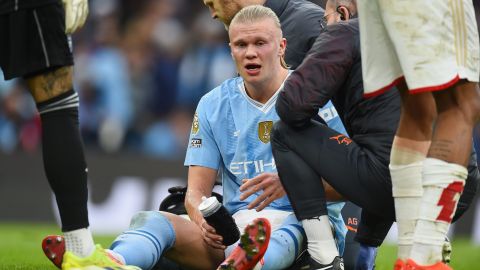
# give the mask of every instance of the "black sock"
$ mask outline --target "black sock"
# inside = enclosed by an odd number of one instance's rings
[[[56,197],[62,223],[62,231],[68,231],[89,227],[87,205],[88,192],[87,187],[87,167],[84,155],[82,142],[79,130],[78,111],[79,102],[77,93],[73,89],[50,100],[36,104],[42,121],[42,136],[43,156],[45,172],[50,185]]]

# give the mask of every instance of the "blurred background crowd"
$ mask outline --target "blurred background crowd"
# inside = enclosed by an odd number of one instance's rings
[[[208,11],[200,0],[90,0],[90,13],[86,25],[73,36],[73,48],[75,60],[75,90],[80,94],[80,124],[85,146],[111,152],[122,150],[139,151],[162,158],[175,159],[183,157],[194,109],[201,96],[226,79],[236,74],[227,43],[227,34],[222,24],[210,18]],[[7,154],[17,150],[36,151],[40,146],[39,118],[33,102],[21,80],[2,81],[0,83],[0,151]]]
[[[212,19],[202,0],[90,0],[90,16],[85,27],[73,35],[73,47],[75,59],[75,90],[80,94],[80,125],[86,148],[92,148],[111,153],[119,151],[133,151],[164,159],[183,160],[194,110],[201,96],[225,80],[236,75],[235,67],[230,55],[225,28],[220,22]],[[0,154],[8,154],[16,151],[37,152],[40,146],[40,124],[34,103],[21,80],[4,81],[0,75]],[[324,1],[311,1],[323,5]]]

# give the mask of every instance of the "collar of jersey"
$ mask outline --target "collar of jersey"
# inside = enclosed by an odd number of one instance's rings
[[[248,95],[245,88],[244,81],[242,80],[241,79],[237,86],[240,92],[245,98],[247,101],[249,103],[256,108],[264,113],[267,113],[274,107],[279,93],[283,87],[286,80],[290,75],[293,72],[290,70],[287,76],[280,86],[279,88],[269,100],[265,103],[264,104],[253,99]]]

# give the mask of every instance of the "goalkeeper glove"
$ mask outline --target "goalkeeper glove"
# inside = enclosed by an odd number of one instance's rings
[[[86,20],[88,13],[88,0],[62,0],[64,5],[65,13],[65,30],[66,34],[70,34],[74,32],[79,28],[83,26]]]

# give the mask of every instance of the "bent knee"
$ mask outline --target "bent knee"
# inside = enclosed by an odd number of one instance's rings
[[[157,224],[166,223],[164,222],[170,223],[172,223],[171,222],[167,216],[163,212],[155,211],[141,211],[132,216],[129,228],[134,229],[142,227],[150,223]]]

